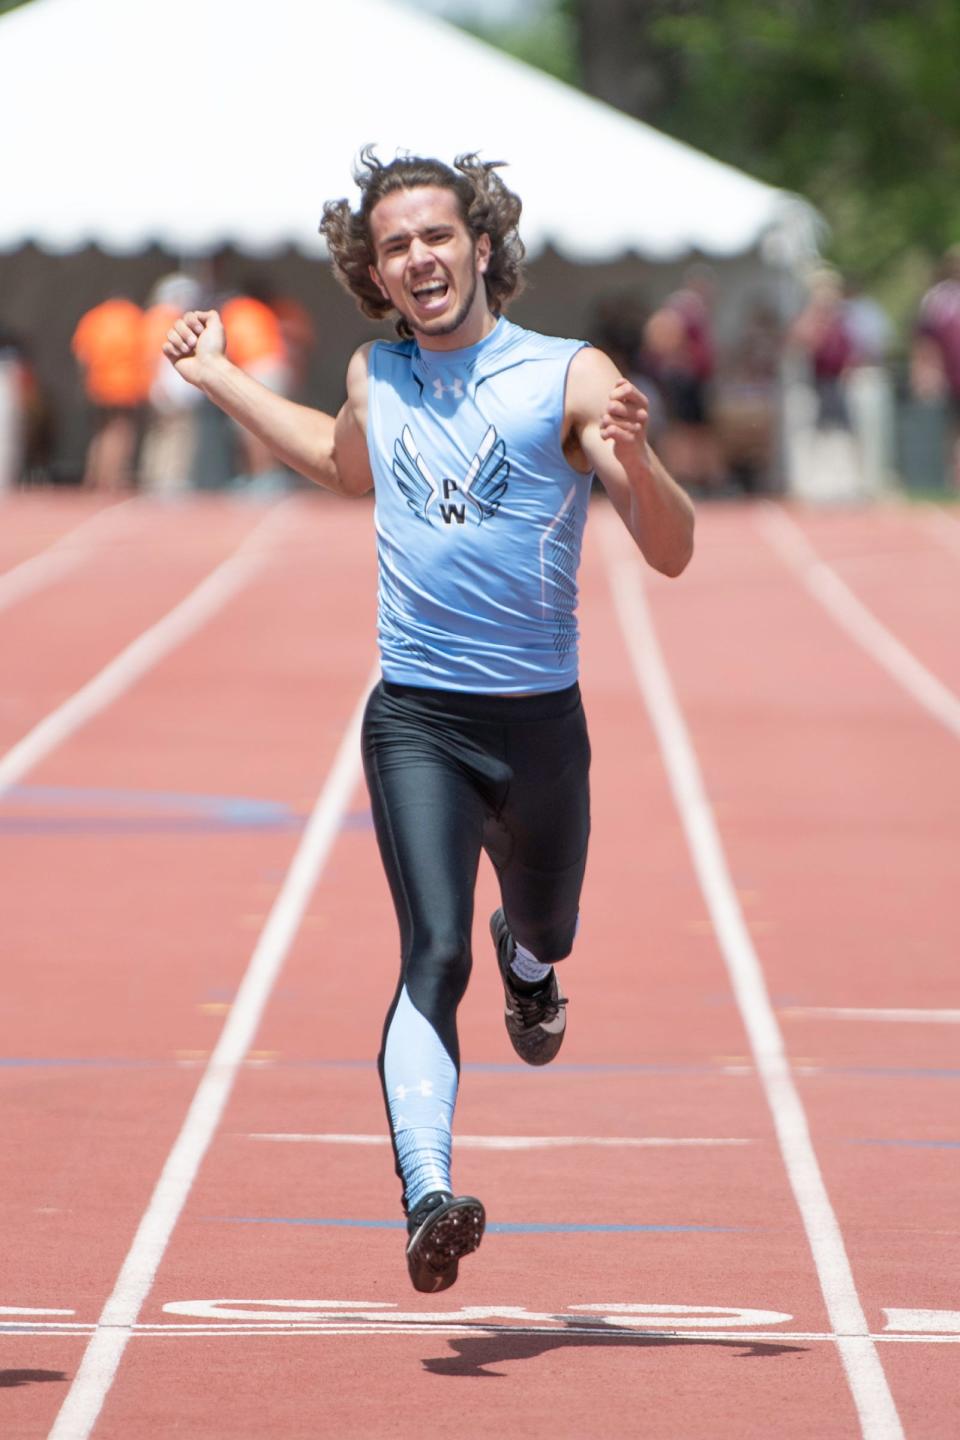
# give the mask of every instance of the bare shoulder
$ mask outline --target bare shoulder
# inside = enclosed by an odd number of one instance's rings
[[[591,346],[585,346],[574,355],[569,368],[566,395],[567,418],[575,423],[598,417],[603,411],[612,388],[622,377],[616,365],[604,352]]]
[[[348,364],[347,371],[348,386],[352,379],[365,382],[367,377],[369,364],[369,355],[376,341],[372,340],[363,343],[355,350]]]
[[[374,342],[370,341],[363,344],[355,350],[348,363],[346,374],[346,404],[344,408],[349,411],[352,418],[365,430],[367,407],[369,354]]]
[[[369,362],[370,352],[375,342],[369,341],[359,346],[354,352],[348,363],[346,374],[346,386],[348,398],[352,401],[362,399],[365,403],[368,380]]]

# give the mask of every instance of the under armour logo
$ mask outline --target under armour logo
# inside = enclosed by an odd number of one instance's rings
[[[434,396],[437,400],[441,400],[446,392],[450,392],[456,400],[463,398],[464,391],[463,382],[459,377],[455,377],[451,385],[445,386],[441,378],[438,376],[433,379]]]
[[[433,1081],[425,1078],[420,1081],[418,1085],[409,1087],[403,1084],[397,1085],[394,1090],[394,1097],[402,1102],[406,1100],[408,1094],[419,1093],[422,1097],[427,1098],[433,1095]]]

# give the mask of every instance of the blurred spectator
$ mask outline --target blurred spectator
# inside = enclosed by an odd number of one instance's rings
[[[708,388],[714,376],[715,366],[715,349],[712,334],[712,311],[715,295],[715,281],[713,273],[707,266],[691,266],[686,273],[684,287],[669,296],[664,304],[681,316],[684,328],[684,340],[688,372],[697,387],[697,402],[703,417],[707,417],[709,405]]]
[[[600,304],[592,328],[592,343],[609,355],[623,376],[629,380],[647,397],[649,418],[648,433],[651,442],[656,448],[660,445],[667,421],[666,409],[659,386],[644,364],[643,337],[647,314],[637,301],[629,297],[617,296]]]
[[[866,496],[875,497],[887,491],[895,482],[896,460],[896,437],[895,398],[889,363],[894,334],[893,322],[878,300],[865,293],[859,281],[851,280],[847,285],[844,318],[852,350],[849,365],[843,379],[847,409],[852,430],[857,440],[863,491]]]
[[[942,403],[948,410],[954,488],[960,488],[960,244],[949,249],[943,258],[938,279],[920,301],[911,356],[911,390],[920,401]]]
[[[939,278],[923,297],[919,307],[916,331],[918,339],[930,342],[926,357],[928,367],[937,369],[940,393],[950,394],[953,399],[960,400],[960,244],[951,248],[944,257]]]
[[[26,403],[24,376],[19,346],[16,337],[11,333],[0,330],[0,494],[15,488],[20,484],[23,476],[26,442]]]
[[[276,392],[289,396],[295,380],[280,319],[268,303],[262,285],[254,279],[238,287],[231,274],[236,258],[231,250],[225,247],[207,256],[201,267],[202,279],[198,281],[199,295],[191,308],[219,311],[226,331],[228,357],[236,365]],[[269,450],[250,433],[230,420],[220,409],[201,397],[195,414],[195,441],[190,472],[190,488],[206,491],[227,489],[270,490],[288,483],[289,476]]]
[[[272,390],[284,394],[289,387],[289,368],[279,318],[265,301],[244,290],[223,301],[220,311],[227,337],[227,356],[232,362]]]
[[[146,397],[149,380],[143,353],[143,311],[129,299],[115,295],[83,315],[74,334],[71,346],[83,372],[86,394],[92,408],[93,433],[88,448],[83,484],[94,490],[114,492],[131,487],[141,409]]]
[[[0,492],[22,485],[49,480],[53,442],[53,416],[48,400],[39,381],[28,344],[15,332],[0,329]]]
[[[186,311],[197,307],[201,299],[200,284],[189,275],[174,272],[158,281],[151,293],[143,323],[142,338],[145,365],[149,379],[147,422],[139,465],[141,487],[152,493],[167,494],[185,490],[188,486],[196,443],[196,411],[202,393],[184,380],[162,354],[162,345],[172,324]]]
[[[888,313],[875,298],[867,294],[858,280],[849,280],[847,287],[847,298],[845,304],[845,319],[853,350],[852,363],[857,366],[881,366],[886,364],[892,347],[894,328]]]
[[[23,473],[22,479],[25,484],[50,482],[54,463],[55,419],[49,395],[40,380],[34,361],[32,347],[26,340],[18,339],[16,346],[19,362],[21,392],[25,425]]]
[[[279,317],[267,302],[249,293],[251,286],[242,293],[233,295],[219,306],[227,338],[227,356],[236,365],[268,388],[284,395],[290,394],[293,377]],[[258,438],[242,427],[233,426],[241,454],[239,479],[258,488],[268,485],[285,483],[275,455]]]
[[[725,478],[711,412],[715,357],[711,315],[714,287],[712,273],[700,265],[688,271],[683,288],[671,294],[648,320],[644,333],[644,367],[655,379],[663,398],[668,425],[662,444],[666,466],[681,483],[710,493],[722,486]]]
[[[791,325],[789,341],[804,357],[817,397],[816,427],[825,430],[835,428],[850,430],[850,418],[843,389],[843,378],[854,359],[855,351],[841,279],[836,271],[824,267],[810,278],[808,303]]]
[[[714,405],[714,417],[725,468],[732,483],[747,495],[772,489],[777,458],[781,355],[783,343],[783,330],[777,310],[763,298],[753,300],[747,309],[739,335],[725,357],[724,372]]]
[[[309,361],[316,344],[316,334],[313,321],[307,309],[297,300],[290,296],[278,296],[268,301],[278,320],[282,339],[286,352],[289,380],[288,394],[295,399],[304,393],[307,384]]]

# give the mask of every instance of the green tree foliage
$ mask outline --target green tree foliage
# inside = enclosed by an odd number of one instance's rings
[[[803,193],[819,207],[831,227],[830,255],[842,269],[894,291],[897,271],[917,276],[947,246],[960,238],[960,0],[737,0],[555,0],[548,21],[525,26],[521,50],[506,29],[488,37],[661,129],[768,182]]]
[[[777,0],[761,5],[745,0],[711,0],[710,5],[664,5],[652,28],[658,47],[682,55],[682,84],[663,96],[656,122],[667,130],[769,181],[805,193],[823,210],[833,230],[832,248],[839,265],[872,276],[894,263],[906,248],[938,253],[960,235],[960,140],[960,7],[955,0],[914,0],[909,6],[887,0]]]
[[[521,18],[511,21],[491,22],[468,12],[460,22],[461,27],[478,38],[568,83],[583,86],[583,77],[576,50],[576,33],[572,14],[567,6],[555,0],[555,8],[534,12],[530,18]]]

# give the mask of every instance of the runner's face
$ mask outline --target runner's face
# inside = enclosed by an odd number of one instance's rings
[[[393,192],[377,203],[370,215],[370,229],[376,261],[370,272],[382,294],[427,344],[450,337],[460,340],[456,332],[482,323],[489,313],[482,278],[489,264],[490,238],[483,234],[475,241],[461,217],[456,196],[448,188],[431,186]]]

